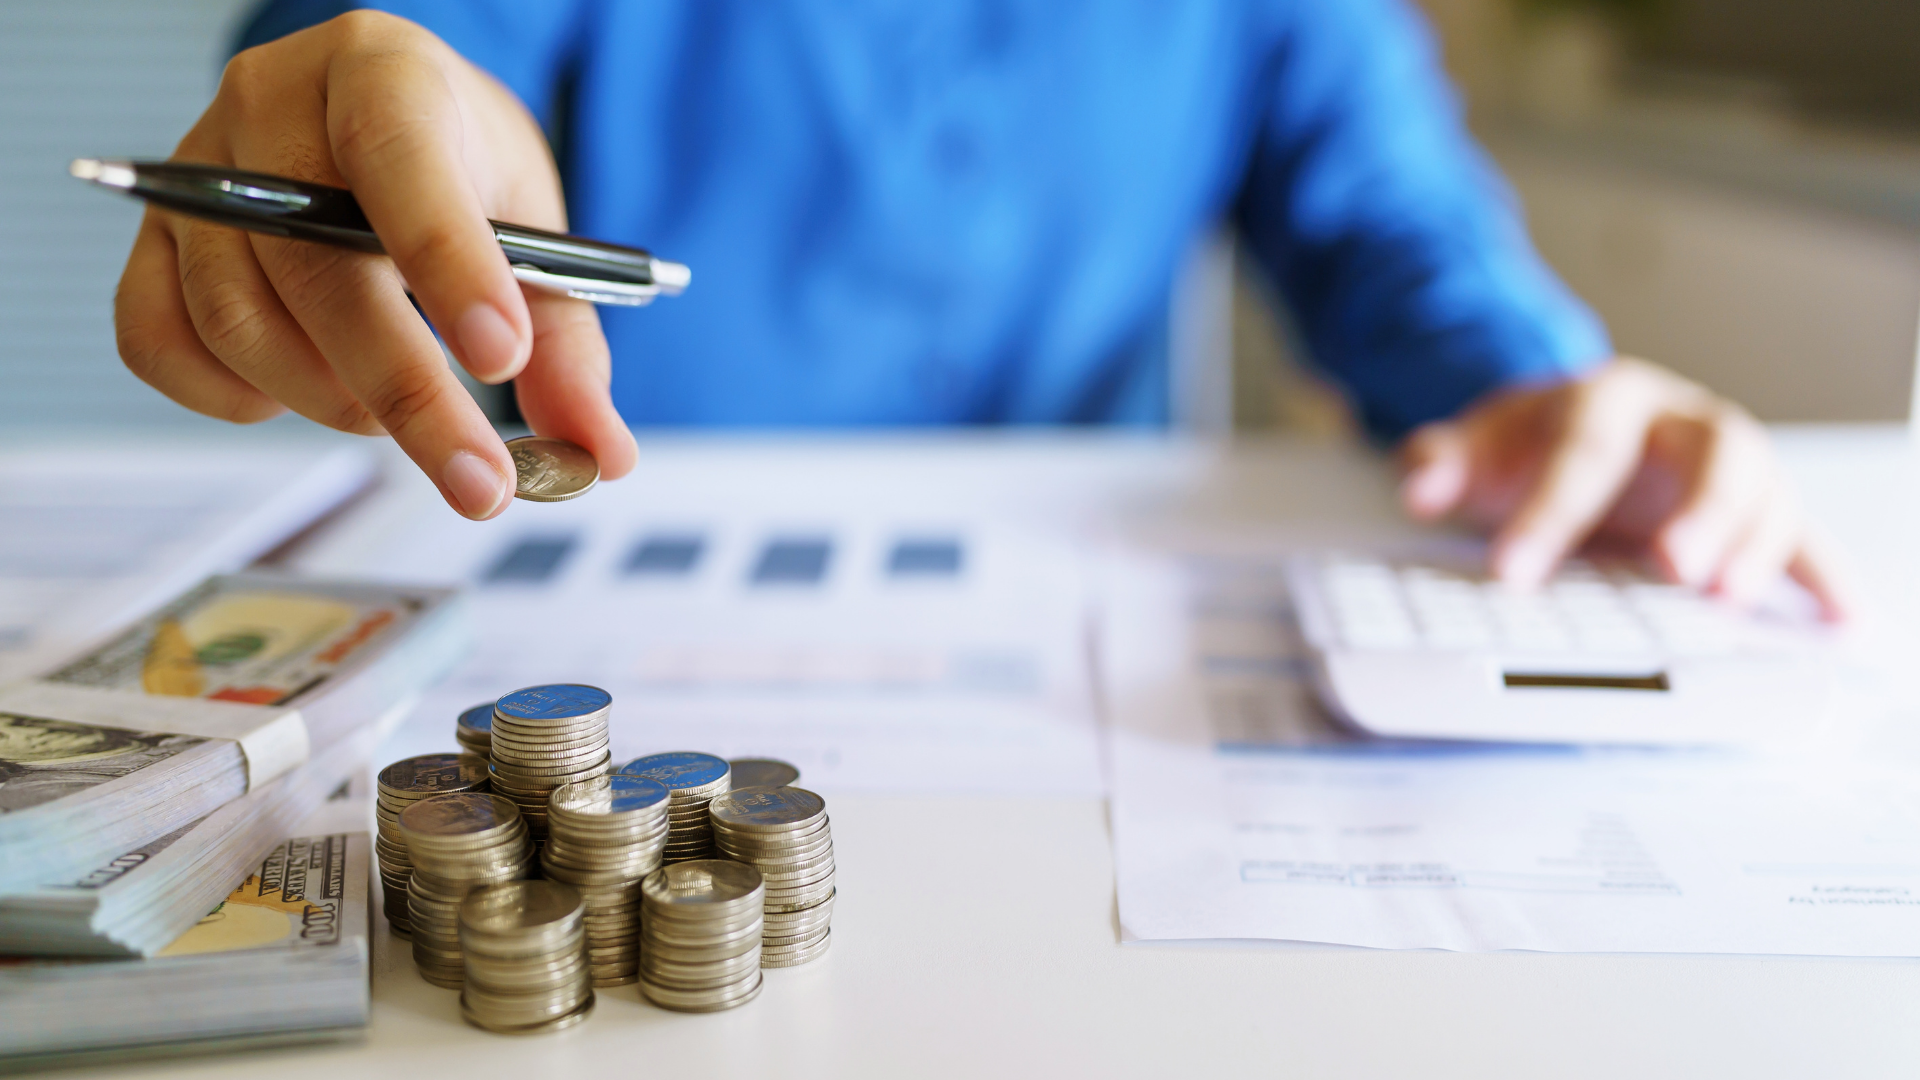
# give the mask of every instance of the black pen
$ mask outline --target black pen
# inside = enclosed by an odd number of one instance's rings
[[[174,162],[78,159],[69,166],[72,176],[125,192],[172,211],[245,230],[376,253],[385,251],[353,195],[348,190],[222,167]],[[604,304],[630,306],[647,304],[657,294],[677,295],[690,283],[689,267],[657,258],[647,251],[495,221],[490,223],[516,278],[530,288]]]

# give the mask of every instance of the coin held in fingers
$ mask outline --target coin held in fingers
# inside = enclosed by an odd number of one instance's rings
[[[505,442],[516,469],[515,497],[540,502],[558,502],[578,497],[594,487],[599,477],[598,463],[586,449],[563,440],[538,436],[523,436]]]

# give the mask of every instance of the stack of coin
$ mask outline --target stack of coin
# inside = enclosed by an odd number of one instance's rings
[[[525,821],[513,802],[497,795],[471,793],[434,796],[415,802],[400,814],[398,824],[415,871],[408,886],[414,958],[423,978],[436,985],[457,989],[463,981],[463,962],[459,944],[458,913],[461,902],[474,888],[527,877],[532,865],[532,849]]]
[[[579,1022],[592,1012],[594,1001],[584,950],[584,906],[579,892],[564,883],[537,881],[510,881],[477,889],[460,904],[458,930],[460,947],[465,958],[465,983],[461,996],[462,1015],[468,1022],[491,1031],[509,1034],[534,1034],[556,1031]]]
[[[660,866],[668,831],[669,791],[654,779],[619,775],[589,779],[556,789],[550,799],[548,840],[540,855],[546,877],[574,885],[584,900],[587,950],[594,986],[621,985],[635,981],[638,961],[641,880]]]
[[[761,965],[765,967],[795,967],[823,955],[830,943],[830,919],[836,889],[830,825],[824,800],[813,792],[794,787],[738,788],[712,801],[710,808],[718,848],[726,857],[755,865],[764,878],[765,919]]]
[[[773,787],[791,785],[799,781],[800,773],[796,766],[776,759],[744,758],[730,760],[731,787],[736,788],[768,786]]]
[[[495,703],[487,702],[469,708],[460,713],[456,725],[456,739],[463,749],[484,758],[490,757],[491,747],[491,733]]]
[[[716,1012],[751,1001],[761,990],[760,959],[764,890],[760,873],[748,864],[712,858],[662,866],[643,881],[639,982],[642,995],[658,1006],[685,1012]]]
[[[611,696],[599,688],[574,684],[557,684],[521,688],[495,702],[490,746],[492,790],[513,800],[520,807],[536,840],[546,839],[548,795],[560,786],[608,773],[611,760],[608,737]]]
[[[731,789],[730,763],[712,755],[688,751],[655,754],[636,759],[619,769],[622,774],[640,776],[659,781],[671,791],[669,818],[671,829],[664,853],[666,863],[710,858],[714,855],[712,827],[707,808],[711,799]]]
[[[410,805],[428,796],[487,790],[487,766],[485,760],[474,755],[442,753],[417,756],[393,763],[379,772],[376,799],[377,832],[375,842],[384,894],[384,910],[393,932],[403,935],[410,934],[408,887],[414,869],[404,840],[399,832],[398,815]]]

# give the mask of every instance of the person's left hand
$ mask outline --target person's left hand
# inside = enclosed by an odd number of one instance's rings
[[[1570,553],[1590,540],[1626,544],[1650,554],[1671,579],[1750,605],[1785,572],[1814,595],[1828,619],[1845,619],[1851,608],[1830,546],[1807,521],[1760,424],[1744,409],[1659,366],[1621,357],[1576,380],[1498,391],[1454,418],[1415,430],[1402,446],[1404,504],[1422,521],[1456,516],[1495,533],[1490,557],[1495,576],[1522,587],[1536,586]]]

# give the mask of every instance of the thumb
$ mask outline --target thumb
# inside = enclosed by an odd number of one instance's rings
[[[1404,474],[1400,491],[1403,506],[1412,517],[1422,521],[1433,521],[1448,515],[1459,506],[1466,493],[1471,472],[1468,438],[1457,423],[1435,422],[1417,429],[1403,444],[1401,458]]]

